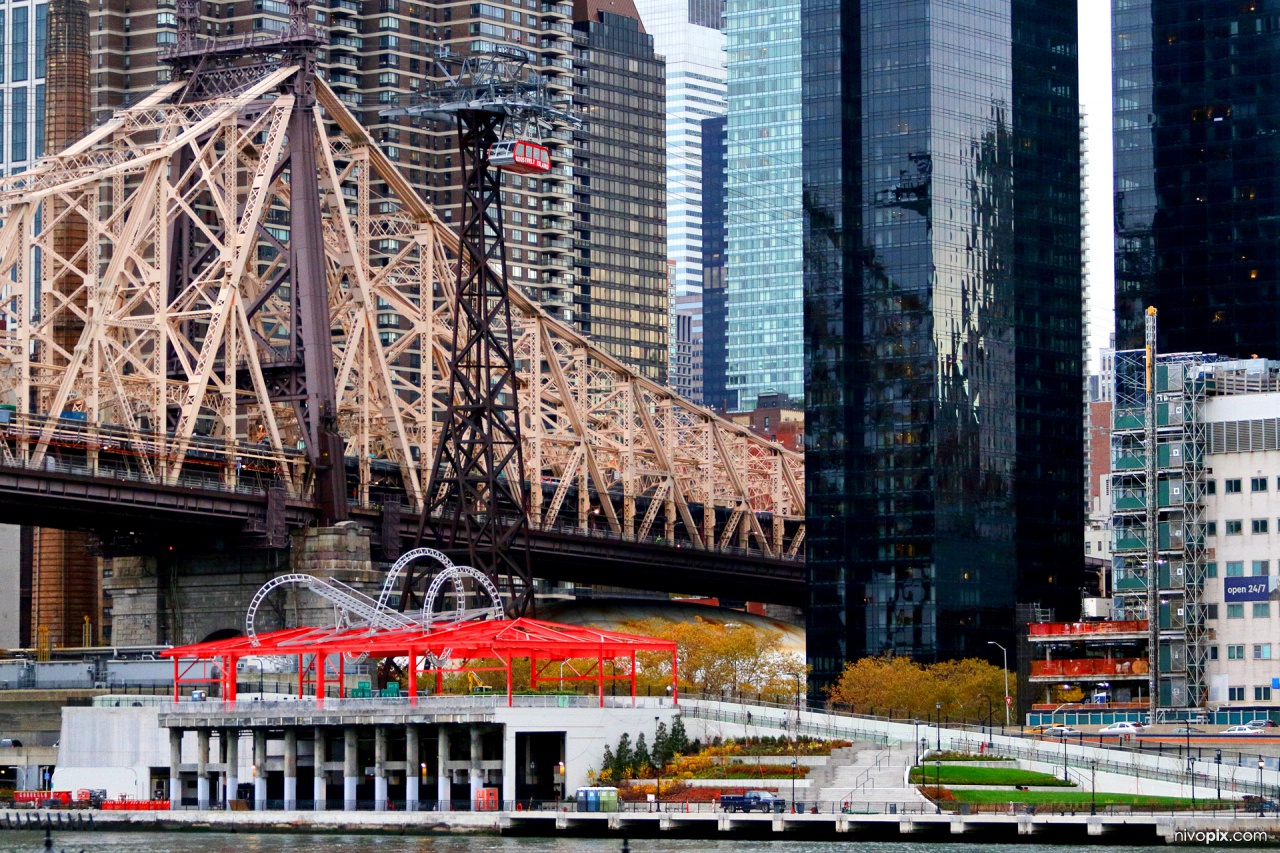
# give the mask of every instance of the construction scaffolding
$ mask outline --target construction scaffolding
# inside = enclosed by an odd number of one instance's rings
[[[1115,401],[1113,410],[1112,461],[1114,618],[1124,620],[1148,619],[1150,634],[1148,648],[1151,677],[1148,699],[1154,721],[1166,711],[1203,707],[1208,698],[1205,606],[1201,603],[1207,562],[1214,557],[1205,545],[1205,456],[1209,434],[1204,419],[1206,395],[1212,387],[1213,364],[1225,359],[1201,353],[1156,354],[1153,347],[1115,353]],[[1154,315],[1148,322],[1154,333]]]

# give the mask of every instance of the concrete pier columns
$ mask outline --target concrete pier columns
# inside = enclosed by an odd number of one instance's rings
[[[266,734],[265,730],[255,729],[253,733],[253,759],[254,809],[258,811],[265,811],[267,807]]]
[[[387,811],[388,783],[386,773],[387,749],[387,734],[385,726],[375,726],[374,788],[374,811]]]
[[[406,746],[405,771],[405,811],[416,811],[418,807],[420,772],[420,757],[419,734],[418,729],[412,725],[407,725],[405,730]]]
[[[359,781],[358,748],[357,729],[353,726],[346,726],[344,730],[344,768],[343,772],[344,798],[344,811],[355,811],[357,806],[357,789]]]
[[[484,782],[482,764],[481,731],[478,725],[472,724],[469,728],[470,741],[469,762],[470,799],[473,809],[475,804],[480,798],[480,792]]]
[[[517,755],[515,726],[505,726],[503,734],[503,756],[502,789],[503,809],[513,809],[516,798],[516,779],[519,772],[517,768],[524,766]]]
[[[284,745],[284,767],[283,806],[285,810],[297,810],[297,780],[298,748],[297,731],[294,727],[285,730]]]
[[[181,757],[181,749],[183,730],[174,728],[169,730],[170,761],[169,780],[169,797],[173,807],[177,807],[181,804],[182,796],[182,790],[180,773]]]
[[[225,778],[225,808],[231,811],[233,802],[237,799],[239,782],[238,775],[239,760],[238,749],[239,729],[224,729],[221,736],[224,744]]]
[[[448,766],[449,758],[449,734],[447,726],[441,725],[438,728],[437,781],[437,789],[438,811],[451,811],[451,778]]]
[[[198,808],[202,810],[210,808],[210,796],[208,766],[210,755],[210,729],[201,728],[197,730],[198,745],[197,750],[197,800]]]
[[[318,726],[314,730],[314,765],[315,769],[313,785],[314,811],[324,811],[327,807],[327,776],[323,766],[327,760],[327,750],[324,730]]]

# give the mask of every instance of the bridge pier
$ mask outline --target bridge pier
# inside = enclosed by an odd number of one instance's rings
[[[197,749],[197,804],[199,809],[204,810],[209,808],[210,799],[208,765],[210,754],[210,730],[206,728],[197,729],[198,744]]]
[[[239,730],[235,728],[230,728],[222,730],[221,737],[223,747],[225,766],[225,810],[231,810],[238,793]]]
[[[284,773],[283,808],[290,811],[297,809],[297,768],[298,760],[297,737],[297,730],[293,728],[287,728],[284,735]]]
[[[248,605],[259,588],[270,579],[288,571],[336,579],[376,598],[385,576],[373,570],[369,532],[352,521],[335,527],[302,529],[291,533],[286,549],[203,550],[199,553],[174,552],[163,556],[118,556],[103,558],[103,591],[112,601],[112,639],[121,646],[195,643],[218,631],[242,631]],[[333,624],[332,605],[308,593],[286,588],[280,591],[284,606],[278,610],[303,625]],[[275,613],[260,612],[256,629],[261,632],[288,627]]]
[[[406,744],[405,775],[405,810],[411,812],[418,810],[420,773],[420,756],[419,733],[417,727],[408,724],[405,729]]]
[[[315,769],[313,785],[314,811],[325,811],[327,807],[327,773],[324,767],[327,760],[327,746],[325,729],[317,725],[314,729],[313,743],[314,763]]]
[[[182,787],[180,773],[180,768],[182,756],[182,746],[183,730],[175,728],[169,730],[170,761],[169,784],[169,798],[175,808],[182,803]]]
[[[359,781],[358,748],[357,729],[353,726],[345,726],[344,734],[344,811],[355,811],[357,807],[357,789]]]

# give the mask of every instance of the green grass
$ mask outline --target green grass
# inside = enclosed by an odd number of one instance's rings
[[[940,782],[944,785],[983,785],[1076,787],[1072,784],[1050,774],[1012,768],[975,767],[960,765],[943,765],[940,769]],[[923,767],[914,768],[911,772],[910,781],[914,783],[933,785],[939,780],[939,768],[931,767],[926,763]]]
[[[1001,804],[1006,803],[1088,805],[1091,801],[1091,794],[1087,791],[1025,791],[953,790],[949,792],[957,803]],[[1190,798],[1097,792],[1096,799],[1097,805],[1178,806],[1191,806]],[[1229,806],[1232,801],[1209,801],[1198,799],[1197,806],[1207,808],[1215,804],[1221,807]],[[926,795],[933,789],[929,786],[924,786]]]

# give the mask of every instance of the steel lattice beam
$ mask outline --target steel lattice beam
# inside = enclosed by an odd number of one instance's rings
[[[451,311],[459,239],[416,195],[333,92],[317,79],[314,106],[300,104],[293,65],[246,76],[228,96],[184,99],[182,83],[169,84],[27,172],[0,179],[0,402],[15,410],[0,414],[0,465],[32,469],[51,462],[163,485],[255,491],[282,486],[292,500],[317,500],[317,472],[300,388],[291,369],[297,336],[293,288],[285,274],[291,242],[289,211],[303,174],[290,175],[291,152],[312,152],[331,336],[337,430],[344,443],[344,491],[353,505],[366,507],[400,499],[413,513],[423,510],[425,478],[449,398],[447,377],[454,331]],[[531,527],[706,549],[739,549],[780,559],[799,557],[803,540],[804,490],[802,458],[645,380],[514,291],[509,322],[498,316],[492,333],[512,339],[521,443]],[[68,258],[55,237],[72,224],[88,237]],[[67,328],[82,329],[73,345],[59,336]]]

